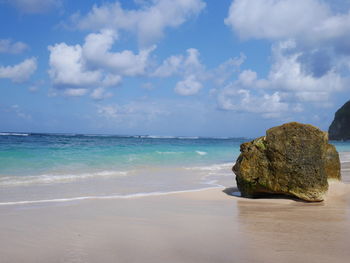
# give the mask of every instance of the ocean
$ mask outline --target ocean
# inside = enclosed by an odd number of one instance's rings
[[[25,202],[34,203],[49,203],[98,198],[126,198],[145,195],[164,194],[171,192],[199,190],[205,188],[224,186],[229,187],[235,179],[231,169],[233,164],[239,154],[239,147],[241,143],[252,140],[248,138],[214,138],[192,137],[152,136],[126,136],[102,135],[19,133],[0,133],[0,205]],[[332,142],[339,152],[350,152],[350,142]]]

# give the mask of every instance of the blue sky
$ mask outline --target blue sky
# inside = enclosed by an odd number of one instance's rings
[[[0,131],[93,133],[203,136],[243,136],[250,137],[262,135],[267,128],[286,122],[295,121],[314,124],[327,131],[337,108],[350,99],[349,71],[350,67],[350,1],[292,0],[131,0],[127,1],[67,0],[0,0],[0,115]]]

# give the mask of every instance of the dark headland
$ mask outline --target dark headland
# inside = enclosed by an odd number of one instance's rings
[[[344,104],[340,109],[338,109],[336,113],[333,121],[329,128],[329,139],[332,140],[350,140],[350,100]]]

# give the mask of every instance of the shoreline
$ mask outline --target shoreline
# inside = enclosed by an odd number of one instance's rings
[[[53,203],[68,202],[80,201],[89,200],[99,200],[122,199],[134,199],[147,197],[162,196],[178,194],[199,192],[214,189],[224,189],[224,186],[215,186],[211,187],[201,188],[197,189],[183,190],[164,192],[158,192],[140,193],[124,195],[119,195],[97,196],[87,196],[68,198],[55,199],[41,200],[22,201],[6,202],[0,202],[0,206],[20,205],[31,204]]]
[[[157,196],[163,196],[177,194],[196,192],[204,191],[212,189],[223,189],[231,187],[236,187],[235,180],[235,175],[230,171],[232,174],[231,181],[230,185],[219,184],[216,180],[204,183],[208,186],[196,188],[181,190],[158,191],[142,192],[120,194],[98,195],[89,195],[68,197],[44,199],[28,200],[24,200],[6,201],[0,202],[0,207],[6,206],[31,205],[41,204],[58,203],[71,203],[83,201],[94,200],[122,199],[132,199],[148,197]],[[350,162],[346,160],[341,162],[342,168],[342,174],[350,173]],[[346,183],[350,183],[350,176],[342,176],[342,182],[346,184]],[[222,166],[226,166],[229,164],[225,163],[223,164],[218,164],[209,166],[207,167]],[[204,167],[196,167],[189,169],[184,169],[189,170],[197,169],[200,170]],[[350,154],[348,151],[347,153],[342,155],[348,157]],[[50,186],[55,187],[54,184]],[[20,190],[21,186],[18,187]],[[34,188],[37,186],[33,186]]]
[[[223,188],[202,189],[132,198],[100,199],[79,200],[66,202],[6,205],[0,206],[0,213],[2,220],[0,227],[1,244],[0,248],[1,262],[8,263],[53,263],[80,262],[89,263],[102,262],[106,263],[123,262],[163,263],[168,262],[197,263],[208,263],[247,262],[251,263],[276,262],[345,263],[349,261],[350,223],[349,213],[350,201],[350,184],[340,183],[330,183],[330,187],[326,200],[318,203],[301,202],[290,198],[271,198],[249,199],[226,194]],[[349,182],[350,174],[350,162],[342,166],[343,182]],[[234,178],[232,174],[230,187],[234,187]]]

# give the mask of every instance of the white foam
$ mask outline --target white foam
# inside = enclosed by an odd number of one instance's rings
[[[137,193],[133,194],[121,195],[96,196],[86,196],[67,198],[52,199],[34,200],[17,201],[9,202],[2,202],[1,201],[0,206],[15,205],[37,204],[46,203],[54,203],[67,202],[87,200],[97,200],[120,199],[127,199],[147,197],[156,196],[162,196],[166,195],[183,193],[196,192],[203,191],[211,189],[222,188],[222,186],[212,186],[214,187],[209,187],[197,189],[185,190],[176,191],[162,192]]]
[[[196,151],[196,153],[202,156],[207,155],[207,152],[201,151]]]
[[[92,173],[74,174],[66,174],[60,175],[46,174],[34,176],[19,176],[13,177],[15,176],[0,177],[0,186],[15,186],[19,185],[40,184],[45,184],[62,183],[75,181],[85,179],[96,177],[102,177],[125,176],[129,176],[128,172],[124,171],[100,171]]]
[[[6,133],[2,132],[1,131],[0,136],[28,136],[31,134],[21,133]]]
[[[173,136],[165,136],[151,135],[148,135],[144,136],[140,136],[138,137],[143,138],[158,139],[173,139],[177,137]]]
[[[208,166],[189,167],[187,167],[184,169],[191,170],[210,171],[215,171],[231,169],[231,167],[235,164],[233,163],[223,163],[221,164],[215,164]]]

